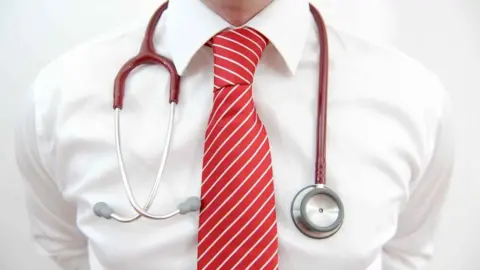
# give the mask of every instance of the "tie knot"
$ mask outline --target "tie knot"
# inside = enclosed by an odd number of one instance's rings
[[[212,40],[212,45],[214,56],[214,62],[215,88],[222,88],[229,85],[237,85],[241,84],[248,85],[252,84],[255,71],[262,54],[268,43],[268,39],[254,29],[247,27],[225,30],[214,36]]]

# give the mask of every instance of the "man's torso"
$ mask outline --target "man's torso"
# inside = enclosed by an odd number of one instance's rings
[[[309,239],[299,232],[291,220],[290,207],[295,194],[304,187],[314,183],[315,146],[318,91],[318,41],[313,25],[296,74],[290,75],[272,46],[266,50],[255,75],[254,98],[258,112],[267,130],[271,146],[277,208],[280,265],[282,269],[317,269],[320,265],[327,269],[379,269],[382,246],[395,234],[397,218],[409,196],[409,184],[420,176],[432,147],[426,139],[434,128],[428,120],[437,115],[439,94],[430,89],[430,74],[415,62],[393,51],[376,46],[329,28],[330,60],[327,136],[327,184],[339,194],[345,206],[345,221],[340,231],[333,237],[323,240]],[[129,225],[96,217],[91,210],[96,202],[106,201],[121,214],[130,216],[134,214],[124,192],[116,156],[112,100],[113,82],[120,67],[138,51],[143,34],[142,27],[80,46],[52,64],[46,71],[59,80],[47,93],[35,93],[39,145],[47,157],[46,162],[66,200],[77,204],[77,225],[89,241],[92,269],[195,269],[198,214],[190,214],[163,221],[139,220]],[[201,174],[204,138],[213,95],[213,57],[210,48],[204,47],[195,55],[182,79],[170,152],[157,197],[151,209],[152,213],[167,213],[187,197],[200,195]],[[168,99],[169,75],[162,67],[141,67],[128,81],[121,121],[121,140],[126,167],[137,201],[143,205],[153,184],[161,158],[167,130],[169,107]],[[156,45],[158,52],[169,56],[169,52],[161,38],[161,25]]]

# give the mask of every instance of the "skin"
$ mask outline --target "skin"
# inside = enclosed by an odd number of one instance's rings
[[[271,3],[274,0],[201,0],[204,4],[232,25],[237,27],[243,25],[256,15]]]

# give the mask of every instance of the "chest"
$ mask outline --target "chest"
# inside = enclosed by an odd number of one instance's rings
[[[321,261],[335,269],[357,269],[358,264],[368,268],[381,246],[395,233],[397,215],[408,198],[409,181],[417,175],[419,159],[415,123],[401,104],[377,98],[360,79],[354,86],[333,78],[328,99],[327,144],[327,185],[339,194],[345,204],[345,222],[341,230],[335,237],[320,241],[306,238],[297,231],[290,218],[290,205],[297,191],[314,182],[317,122],[317,80],[316,71],[306,68],[295,76],[278,79],[273,73],[262,69],[254,85],[254,98],[258,113],[267,130],[271,148],[275,187],[276,208],[281,250],[280,262],[284,269],[295,269]],[[99,219],[91,211],[97,201],[106,201],[124,215],[134,215],[124,194],[115,148],[114,113],[111,109],[111,88],[105,85],[85,85],[80,94],[63,96],[58,107],[60,111],[55,133],[56,172],[65,197],[78,204],[78,224],[90,240],[102,264],[119,270],[118,266],[141,260],[145,262],[145,266],[162,264],[167,269],[190,269],[195,260],[196,229],[198,221],[195,214],[163,222],[140,220],[135,224],[127,225]],[[158,170],[165,145],[170,109],[168,102],[168,78],[162,71],[149,68],[136,74],[129,83],[125,99],[125,108],[120,117],[121,143],[126,170],[136,197],[142,205],[149,194]],[[200,192],[204,136],[212,106],[213,75],[208,71],[186,77],[182,82],[180,102],[176,109],[169,155],[152,212],[165,213],[173,209],[188,196],[199,196]],[[128,245],[120,245],[125,242],[134,243],[136,248],[134,253]],[[147,256],[155,251],[163,256]]]

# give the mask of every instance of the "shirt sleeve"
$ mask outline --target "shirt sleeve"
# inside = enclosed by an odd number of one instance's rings
[[[410,197],[408,202],[399,217],[397,230],[395,236],[383,247],[383,270],[414,270],[424,269],[431,258],[433,254],[433,239],[440,212],[446,196],[452,174],[454,162],[454,147],[452,113],[452,106],[448,95],[444,90],[439,81],[437,79],[434,90],[440,90],[444,94],[442,100],[438,123],[436,124],[432,143],[434,146],[432,154],[430,159],[420,178],[412,183],[410,189]]]
[[[81,233],[76,225],[76,208],[74,204],[63,199],[62,195],[55,181],[43,163],[42,152],[39,147],[35,111],[35,104],[33,96],[35,91],[40,91],[44,89],[33,89],[28,94],[24,107],[15,127],[15,149],[18,167],[25,181],[25,194],[28,214],[31,225],[31,232],[36,245],[41,253],[45,254],[65,270],[86,270],[90,269],[88,261],[87,243],[86,239]]]

